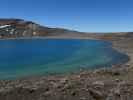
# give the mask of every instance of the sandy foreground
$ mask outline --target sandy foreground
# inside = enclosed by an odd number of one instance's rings
[[[67,75],[58,75],[42,76],[38,76],[27,78],[15,80],[1,80],[0,83],[0,100],[133,100],[133,37],[123,37],[118,39],[114,38],[104,38],[105,41],[106,40],[110,41],[114,44],[113,45],[112,47],[120,52],[124,53],[128,55],[130,59],[126,64],[112,66],[112,68],[108,69],[105,68],[93,70],[81,71],[80,72]],[[85,37],[87,36],[83,37],[78,37],[74,39],[78,39],[104,39],[103,38]],[[60,38],[69,38],[70,37],[65,37],[61,36]],[[49,38],[58,38],[60,37],[46,37]]]

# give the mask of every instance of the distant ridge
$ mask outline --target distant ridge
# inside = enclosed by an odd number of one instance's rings
[[[13,37],[26,37],[41,36],[47,36],[51,35],[62,34],[72,32],[77,32],[75,31],[71,31],[66,29],[56,28],[50,28],[43,26],[42,26],[31,21],[27,21],[22,19],[9,19],[1,18],[0,21],[0,27],[5,27],[3,28],[0,28],[0,34],[1,38],[4,37],[2,38],[8,37],[6,38]],[[8,24],[8,27],[6,27],[4,26],[7,26]]]
[[[133,32],[118,32],[117,34],[111,33],[105,34],[107,33],[88,33],[90,34],[83,32],[79,32],[72,30],[65,29],[61,28],[51,28],[44,26],[38,24],[31,21],[27,21],[22,19],[8,18],[0,18],[0,39],[12,38],[31,37],[54,37],[59,38],[57,37],[64,38],[106,38],[104,39],[108,38],[112,38],[116,37],[118,38],[122,36],[127,37],[131,37],[133,36]]]

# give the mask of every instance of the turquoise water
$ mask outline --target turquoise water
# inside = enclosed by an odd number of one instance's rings
[[[122,54],[111,48],[111,43],[106,41],[91,40],[69,39],[22,39],[18,40],[0,40],[0,79],[5,79],[20,78],[35,75],[42,75],[57,74],[61,74],[75,72],[80,70],[81,69],[91,69],[103,67],[109,67],[113,64],[118,64],[126,62],[128,59],[126,55]]]

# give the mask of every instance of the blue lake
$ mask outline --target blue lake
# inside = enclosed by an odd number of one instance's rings
[[[106,41],[90,40],[70,39],[22,39],[18,40],[0,40],[0,79],[9,79],[20,78],[35,75],[40,75],[59,74],[63,74],[67,73],[76,72],[80,70],[81,69],[86,69],[84,70],[104,67],[109,67],[113,64],[118,64],[126,62],[128,59],[127,55],[122,54],[111,48],[111,43]]]

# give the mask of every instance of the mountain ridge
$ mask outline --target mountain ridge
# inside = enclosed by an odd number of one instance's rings
[[[0,19],[0,36],[4,38],[15,37],[13,38],[17,37],[15,38],[20,37],[26,37],[41,36],[46,36],[54,34],[52,35],[54,35],[58,33],[58,34],[60,33],[64,33],[70,31],[66,29],[56,28],[51,28],[40,25],[35,23],[31,21],[27,21],[22,19]],[[73,31],[71,32],[75,32],[77,31]]]
[[[50,28],[46,26],[43,26],[31,21],[23,20],[25,19],[9,18],[0,18],[0,39],[13,38],[30,37],[47,37],[51,36],[49,37],[64,38],[91,38],[89,37],[94,38],[106,38],[104,39],[108,38],[121,37],[121,36],[128,37],[132,36],[133,38],[133,32],[117,32],[117,34],[113,34],[113,31],[111,34],[111,32],[107,34],[105,33],[89,33],[89,34],[86,32],[79,32],[74,30],[70,30],[61,28]]]

